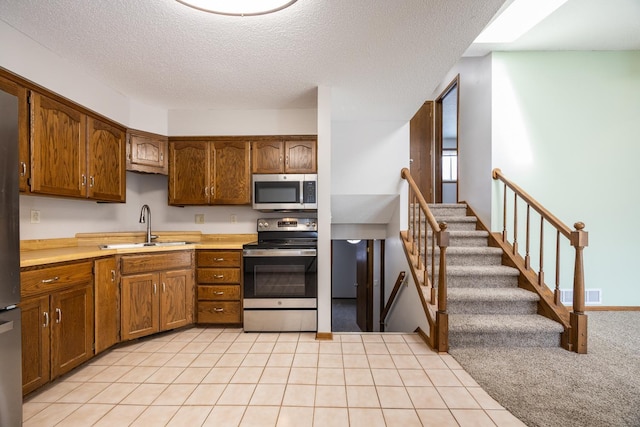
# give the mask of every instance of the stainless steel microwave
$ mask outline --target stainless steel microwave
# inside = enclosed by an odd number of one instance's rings
[[[253,190],[253,198],[252,205],[255,210],[268,211],[280,210],[284,211],[293,210],[317,210],[317,174],[255,174],[252,176]]]

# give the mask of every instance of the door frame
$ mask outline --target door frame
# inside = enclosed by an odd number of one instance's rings
[[[434,108],[435,112],[434,117],[435,142],[434,157],[434,173],[435,203],[442,203],[442,188],[443,184],[442,177],[442,162],[443,140],[442,128],[443,124],[443,108],[442,104],[445,97],[455,88],[457,88],[456,101],[456,136],[458,139],[459,131],[459,121],[460,77],[458,73],[455,77],[447,86],[436,99],[434,103]],[[456,187],[456,200],[459,200],[458,194],[459,184]],[[459,183],[459,174],[457,182]]]

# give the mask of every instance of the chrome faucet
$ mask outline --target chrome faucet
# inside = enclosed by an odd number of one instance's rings
[[[140,217],[139,222],[142,223],[146,223],[146,240],[145,244],[150,244],[152,239],[158,237],[151,234],[151,212],[150,207],[146,204],[144,204],[141,209]]]

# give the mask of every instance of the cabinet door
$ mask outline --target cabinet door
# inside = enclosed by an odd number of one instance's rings
[[[166,330],[184,326],[193,322],[194,292],[193,270],[185,270],[171,271],[160,274],[161,289],[160,296],[160,330]]]
[[[22,372],[23,394],[24,395],[47,383],[50,378],[50,329],[49,306],[49,295],[26,299],[20,303],[22,328]]]
[[[31,142],[31,191],[35,193],[77,197],[85,197],[87,184],[86,167],[86,116],[75,110],[65,105],[34,92],[31,92],[31,121],[32,125]]]
[[[18,123],[18,134],[16,135],[19,148],[18,164],[19,182],[19,190],[24,192],[28,190],[28,179],[30,175],[29,143],[28,139],[29,129],[29,124],[28,117],[29,113],[27,99],[27,89],[11,81],[0,76],[0,90],[11,94],[17,97],[18,101],[18,111],[16,111]]]
[[[93,356],[94,320],[93,305],[94,301],[92,283],[87,285],[73,288],[51,294],[51,351],[52,355],[51,362],[51,375],[53,379],[79,365]]]
[[[167,175],[168,171],[167,153],[168,145],[168,138],[160,135],[155,135],[144,133],[137,133],[140,131],[131,131],[128,141],[127,169],[140,172],[155,173]]]
[[[122,340],[128,340],[148,335],[159,331],[159,311],[158,288],[158,274],[153,274],[149,273],[122,277],[121,282],[122,291],[121,302],[121,336]]]
[[[182,141],[178,142],[170,142],[169,149],[169,205],[200,205],[209,203],[210,182],[209,173],[210,169],[209,158],[209,143],[205,141]]]
[[[259,173],[268,174],[273,173],[284,173],[284,145],[282,141],[256,141],[252,143],[252,173]]]
[[[316,142],[308,140],[309,141],[285,141],[285,173],[316,173],[317,169],[316,152]]]
[[[87,194],[89,198],[106,201],[124,202],[126,194],[125,159],[125,135],[123,131],[115,127],[90,117],[87,120],[87,139],[88,163]]]
[[[250,142],[213,142],[211,149],[211,164],[213,165],[210,204],[249,204],[251,200]]]
[[[94,274],[95,300],[95,353],[97,354],[119,342],[120,317],[119,304],[120,291],[116,278],[116,262],[114,257],[95,260]]]

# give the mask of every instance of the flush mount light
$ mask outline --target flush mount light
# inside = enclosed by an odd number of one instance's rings
[[[298,0],[175,0],[180,3],[196,9],[221,15],[236,16],[252,16],[272,13],[283,9],[295,3]]]

